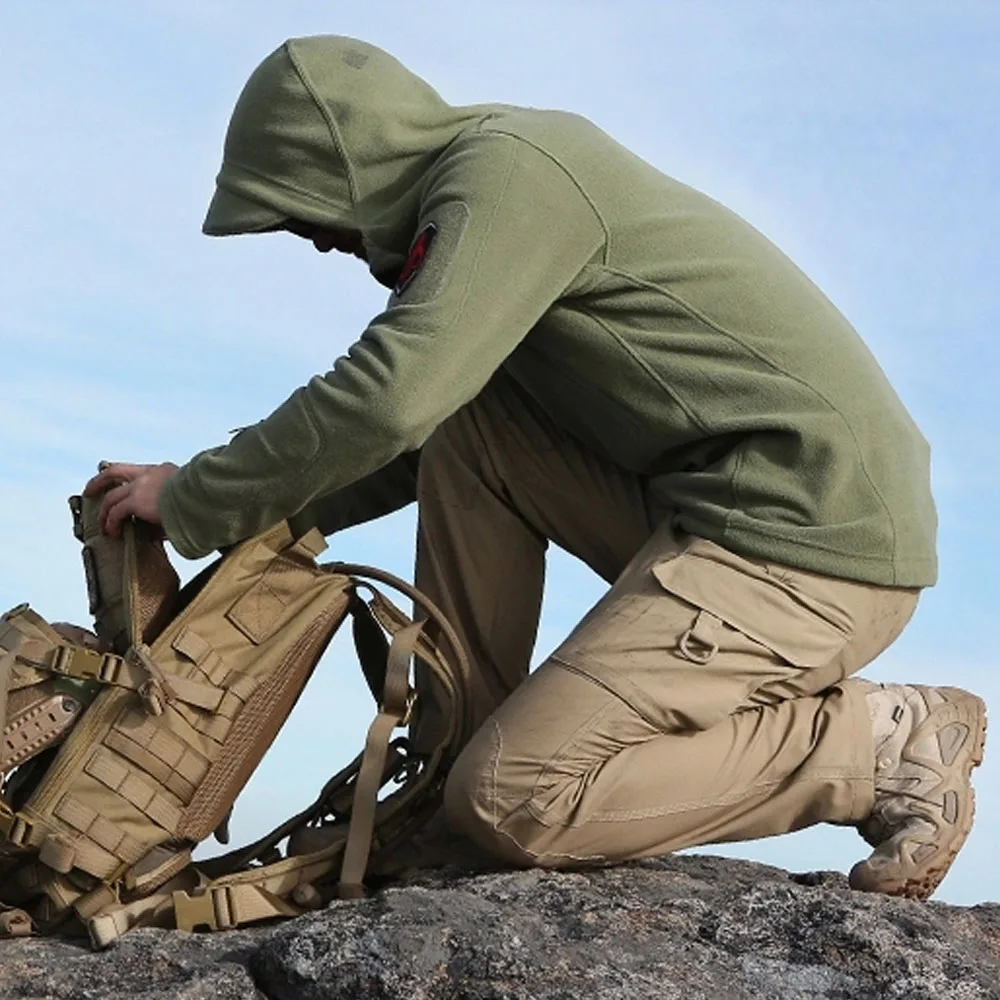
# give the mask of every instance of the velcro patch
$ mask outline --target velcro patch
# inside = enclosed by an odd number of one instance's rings
[[[433,223],[429,223],[417,236],[412,245],[411,249],[400,273],[393,291],[396,296],[401,296],[422,268],[438,231],[437,226]]]

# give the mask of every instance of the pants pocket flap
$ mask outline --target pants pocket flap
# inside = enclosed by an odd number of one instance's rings
[[[825,612],[819,601],[814,602],[800,592],[784,586],[763,569],[713,543],[698,538],[680,555],[652,566],[653,575],[666,591],[711,614],[766,647],[791,664],[801,667],[819,667],[831,661],[849,639],[849,634]]]

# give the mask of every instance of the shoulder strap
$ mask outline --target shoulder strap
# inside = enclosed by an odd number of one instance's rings
[[[455,735],[458,746],[462,746],[472,735],[473,720],[470,700],[471,674],[467,656],[455,631],[439,608],[426,595],[402,579],[386,571],[360,564],[335,562],[322,565],[324,570],[357,578],[375,580],[388,585],[409,597],[416,610],[424,612],[432,626],[431,630],[426,628],[424,642],[418,637],[415,648],[417,655],[429,654],[434,658],[442,657],[453,675],[453,698],[458,709],[460,725]],[[405,628],[411,620],[397,608],[377,589],[368,587],[372,594],[371,612],[392,632]],[[447,641],[449,655],[445,656],[437,640],[439,634]],[[383,685],[369,680],[369,686],[380,693]]]

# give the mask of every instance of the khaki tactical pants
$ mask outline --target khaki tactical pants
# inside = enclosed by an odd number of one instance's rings
[[[453,621],[471,656],[478,730],[453,767],[444,796],[449,823],[491,853],[514,864],[551,866],[630,859],[694,845],[775,835],[820,822],[851,824],[867,816],[873,802],[873,744],[865,697],[848,678],[893,642],[916,608],[917,592],[855,583],[738,556],[707,540],[676,534],[669,510],[656,509],[642,479],[595,455],[551,423],[521,388],[501,372],[475,400],[442,424],[425,446],[420,465],[417,583]],[[531,676],[527,675],[540,609],[546,546],[552,539],[613,584],[560,647]],[[414,735],[418,746],[439,722],[429,681],[420,675],[422,707]]]

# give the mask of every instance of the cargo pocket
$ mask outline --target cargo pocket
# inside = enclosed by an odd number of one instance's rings
[[[616,694],[651,725],[664,732],[709,729],[737,711],[819,692],[842,679],[845,663],[844,650],[855,633],[855,606],[842,598],[850,584],[777,566],[771,574],[764,564],[741,557],[705,539],[691,539],[680,552],[649,563],[639,572],[624,575],[549,659],[587,677]]]
[[[743,558],[705,539],[695,539],[679,556],[652,566],[652,573],[664,591],[692,606],[692,624],[678,636],[673,654],[695,665],[712,666],[720,681],[732,674],[733,695],[748,703],[774,701],[778,698],[818,692],[840,679],[839,657],[854,631],[851,613],[814,587],[814,593],[807,593],[797,581],[771,574],[762,565]],[[773,697],[752,698],[754,691],[771,688],[778,693]]]

